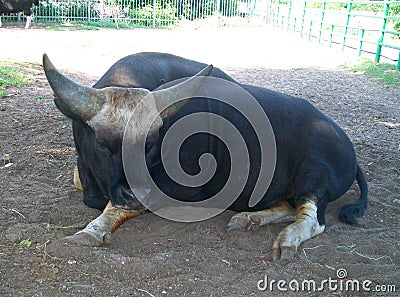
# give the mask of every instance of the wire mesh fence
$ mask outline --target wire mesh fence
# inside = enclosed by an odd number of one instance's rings
[[[34,17],[36,21],[47,22],[74,22],[97,23],[105,23],[117,25],[126,24],[133,26],[144,27],[162,27],[179,24],[183,21],[193,21],[217,19],[220,26],[243,25],[257,25],[266,23],[268,0],[82,0],[40,0],[38,5],[33,8]],[[5,16],[2,20],[15,20],[16,16]]]

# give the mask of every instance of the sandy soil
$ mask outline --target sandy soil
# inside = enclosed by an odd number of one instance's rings
[[[72,171],[75,159],[70,123],[53,105],[52,95],[39,65],[20,66],[34,78],[28,86],[9,89],[9,96],[0,99],[0,154],[10,154],[12,165],[5,167],[2,160],[0,175],[0,296],[265,296],[271,293],[257,290],[257,282],[267,276],[271,280],[314,280],[318,283],[329,278],[336,279],[338,270],[346,269],[347,279],[372,280],[372,291],[379,285],[394,285],[400,291],[400,223],[400,144],[400,89],[384,86],[364,76],[336,67],[346,59],[338,54],[269,29],[240,30],[236,33],[231,29],[210,32],[199,30],[155,30],[49,31],[42,29],[22,30],[16,25],[0,30],[1,47],[0,61],[10,60],[39,63],[43,52],[47,52],[55,63],[80,82],[91,84],[114,62],[125,55],[144,50],[156,50],[178,54],[220,66],[239,81],[262,86],[308,99],[341,125],[353,141],[360,162],[366,172],[370,188],[370,203],[366,217],[360,221],[365,228],[355,228],[339,222],[337,215],[341,206],[358,198],[359,190],[355,185],[339,200],[328,206],[326,232],[301,245],[293,262],[284,266],[270,261],[272,242],[286,224],[269,225],[254,232],[227,233],[224,227],[233,213],[228,211],[205,222],[186,224],[167,221],[152,214],[142,215],[124,224],[112,237],[106,246],[99,248],[65,246],[56,239],[77,231],[98,215],[98,211],[85,207],[80,192],[72,185]],[[334,291],[312,292],[281,292],[274,286],[274,294],[281,296],[367,296],[365,292]],[[390,293],[370,292],[369,296],[386,296]],[[281,41],[272,45],[272,34]],[[259,35],[257,40],[250,39],[254,31]]]

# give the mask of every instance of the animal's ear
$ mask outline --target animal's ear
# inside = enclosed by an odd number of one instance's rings
[[[154,98],[156,102],[157,108],[161,113],[160,115],[163,120],[165,120],[177,113],[184,105],[188,103],[191,97],[195,97],[196,93],[212,70],[213,66],[209,65],[195,75],[190,78],[171,87],[159,90],[152,93]],[[183,99],[183,100],[176,101],[177,99]]]

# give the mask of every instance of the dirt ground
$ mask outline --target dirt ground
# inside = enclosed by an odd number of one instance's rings
[[[4,166],[4,160],[0,165],[0,296],[266,296],[272,293],[258,291],[257,282],[267,276],[269,280],[314,280],[318,283],[329,278],[337,280],[338,269],[347,270],[347,279],[371,280],[371,290],[379,289],[375,285],[395,285],[397,293],[337,291],[308,292],[281,292],[275,286],[272,294],[279,296],[398,296],[400,288],[400,124],[400,89],[385,86],[361,74],[337,67],[341,62],[332,58],[341,56],[290,37],[272,48],[268,42],[257,40],[242,42],[248,34],[243,31],[236,38],[236,43],[227,38],[232,30],[213,37],[213,48],[206,43],[190,44],[191,40],[208,34],[194,29],[187,40],[181,31],[133,30],[109,30],[97,32],[47,31],[43,29],[22,30],[18,26],[0,29],[1,48],[0,61],[39,62],[43,51],[50,52],[53,62],[81,83],[91,84],[115,61],[126,54],[144,50],[157,50],[176,53],[220,66],[239,81],[269,88],[308,99],[337,122],[348,134],[355,146],[360,163],[366,172],[370,190],[368,213],[360,221],[364,228],[355,228],[339,222],[337,215],[342,205],[358,199],[359,189],[355,185],[339,200],[329,205],[327,215],[327,227],[324,233],[302,244],[293,262],[285,265],[270,262],[272,242],[286,224],[269,225],[254,232],[227,233],[225,227],[233,213],[229,211],[207,221],[187,224],[167,221],[152,214],[146,214],[128,221],[114,234],[105,247],[98,248],[82,247],[61,244],[56,238],[71,234],[82,228],[100,213],[83,205],[82,194],[71,184],[75,157],[70,122],[53,106],[52,95],[40,65],[22,66],[34,79],[28,86],[9,88],[9,96],[0,99],[0,154],[10,154],[12,165]],[[273,56],[290,45],[296,49],[297,57]],[[174,45],[155,42],[156,36],[164,41],[170,39]],[[224,56],[230,51],[232,63]],[[310,59],[303,53],[312,53]]]

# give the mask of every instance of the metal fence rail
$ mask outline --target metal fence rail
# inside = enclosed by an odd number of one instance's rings
[[[270,9],[269,10],[268,22],[273,25],[289,31],[293,31],[299,33],[302,37],[306,37],[310,40],[313,39],[319,42],[328,42],[330,46],[337,44],[344,50],[346,48],[352,48],[356,50],[359,56],[367,54],[373,55],[375,60],[378,62],[383,58],[389,61],[396,63],[396,68],[400,70],[400,1],[360,1],[350,0],[346,1],[316,0],[307,1],[279,0],[269,0]]]
[[[34,15],[36,21],[49,21],[76,22],[113,24],[117,26],[124,24],[140,27],[161,27],[175,25],[183,21],[187,20],[191,21],[213,19],[218,21],[220,26],[241,25],[250,25],[265,24],[267,13],[268,0],[82,0],[39,0],[39,6],[34,7]]]

